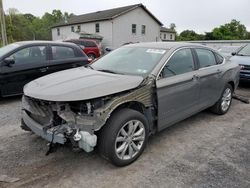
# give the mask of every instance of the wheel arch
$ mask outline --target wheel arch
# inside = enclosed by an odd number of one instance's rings
[[[153,132],[155,128],[154,117],[152,109],[153,108],[147,107],[142,103],[138,101],[126,101],[122,103],[121,103],[114,108],[112,109],[114,110],[110,111],[108,117],[105,122],[101,129],[106,126],[107,120],[108,122],[111,116],[112,118],[112,115],[122,109],[127,108],[132,109],[139,112],[144,115],[148,122],[149,126],[149,130]]]
[[[114,109],[113,110],[110,114],[112,115],[114,112],[119,110],[123,108],[129,108],[137,111],[145,115],[144,112],[145,114],[145,110],[146,108],[144,104],[140,102],[136,101],[128,101],[126,102],[125,102],[121,104],[120,104]]]
[[[235,91],[235,83],[233,81],[229,81],[228,84],[232,86],[233,91]]]

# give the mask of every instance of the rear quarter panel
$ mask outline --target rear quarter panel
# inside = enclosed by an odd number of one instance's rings
[[[228,60],[221,66],[222,68],[222,81],[224,84],[225,85],[230,82],[233,82],[234,84],[234,88],[232,89],[236,90],[238,86],[239,82],[240,69],[241,69],[239,65],[235,62]],[[224,89],[223,87],[222,90]]]

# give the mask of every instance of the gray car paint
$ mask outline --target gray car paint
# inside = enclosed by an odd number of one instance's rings
[[[176,122],[180,119],[183,119],[197,111],[198,107],[199,89],[199,85],[197,80],[193,78],[195,72],[190,72],[180,75],[174,76],[169,78],[165,78],[161,79],[156,82],[157,86],[158,108],[158,130],[161,130],[170,125]]]
[[[52,101],[72,101],[85,100],[95,98],[112,94],[119,92],[125,91],[136,87],[143,81],[143,77],[139,76],[135,76],[115,74],[107,73],[81,67],[77,68],[59,72],[37,79],[31,82],[24,87],[24,95],[43,100]]]
[[[161,130],[192,115],[215,104],[218,101],[225,86],[229,81],[233,81],[233,82],[237,88],[239,77],[239,68],[236,63],[227,62],[225,58],[223,62],[224,63],[204,68],[201,68],[192,72],[174,76],[174,77],[158,79],[156,82],[157,87],[158,107],[158,130]],[[215,51],[209,48],[198,46],[185,46],[174,48],[174,50],[170,51],[170,55],[165,62],[166,65],[172,55],[179,50],[185,48],[192,48],[190,49],[202,48]]]
[[[96,97],[104,97],[107,95],[114,94],[109,97],[109,101],[104,106],[94,110],[94,115],[90,117],[81,116],[81,127],[91,127],[88,129],[92,131],[98,130],[103,126],[114,110],[120,106],[129,103],[137,103],[143,106],[148,119],[152,120],[150,131],[155,127],[160,130],[192,115],[216,103],[220,96],[226,84],[232,82],[236,88],[238,84],[240,67],[236,63],[224,61],[222,64],[201,69],[175,76],[171,78],[160,79],[158,76],[163,67],[174,52],[182,48],[205,48],[213,51],[212,49],[199,45],[183,43],[177,43],[173,42],[169,43],[143,43],[130,45],[140,47],[166,49],[166,52],[163,57],[148,76],[149,80],[145,79],[142,83],[143,77],[114,75],[103,73],[87,69],[82,69],[87,72],[76,71],[77,73],[66,71],[37,80],[26,86],[24,91],[25,95],[35,98],[50,101],[51,99],[55,101],[66,101],[93,99]],[[75,92],[76,86],[81,87],[81,92]],[[95,81],[90,83],[92,75]],[[100,74],[100,78],[93,76]],[[91,125],[87,120],[91,119]],[[124,94],[120,92],[127,90]],[[104,85],[101,84],[104,78]],[[71,86],[76,83],[75,87]],[[85,90],[88,94],[84,94]],[[86,91],[91,89],[91,92]]]

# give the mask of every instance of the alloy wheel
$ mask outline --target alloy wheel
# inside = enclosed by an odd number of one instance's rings
[[[223,111],[227,111],[231,103],[232,96],[232,92],[230,88],[227,88],[224,92],[222,97],[221,106],[221,107]]]
[[[131,159],[137,155],[140,151],[142,147],[145,140],[145,128],[142,122],[138,120],[133,120],[126,122],[119,131],[116,138],[115,143],[115,152],[118,158],[122,160],[127,160]]]

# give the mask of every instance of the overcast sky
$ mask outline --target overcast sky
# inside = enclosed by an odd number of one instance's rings
[[[22,13],[30,13],[36,16],[41,16],[46,12],[52,12],[53,9],[59,9],[63,12],[73,13],[77,15],[123,6],[141,3],[145,5],[149,11],[155,15],[167,28],[171,23],[175,23],[177,27],[177,31],[180,32],[186,29],[194,30],[198,33],[203,33],[207,31],[211,31],[213,28],[231,21],[232,19],[236,19],[246,26],[248,31],[250,31],[250,0],[174,0],[140,0],[142,1],[134,0],[3,0],[4,11],[10,8],[16,8]]]

